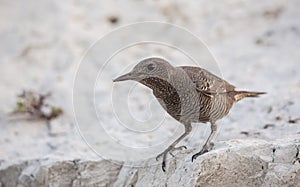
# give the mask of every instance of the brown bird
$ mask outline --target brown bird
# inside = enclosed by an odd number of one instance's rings
[[[233,104],[238,101],[246,97],[256,97],[265,92],[236,91],[234,86],[206,70],[199,67],[183,66],[175,67],[165,60],[161,58],[154,57],[145,59],[140,62],[134,67],[132,71],[113,80],[115,82],[130,80],[136,81],[152,89],[154,95],[165,110],[175,119],[182,123],[185,127],[185,132],[163,152],[156,157],[156,161],[159,157],[163,156],[162,165],[162,170],[165,171],[167,153],[179,149],[186,148],[185,146],[175,147],[175,145],[188,135],[192,130],[192,123],[202,122],[203,123],[210,122],[211,126],[211,132],[204,145],[200,151],[192,156],[192,161],[196,159],[199,156],[211,150],[213,146],[212,140],[217,130],[216,121],[222,118],[228,114]]]

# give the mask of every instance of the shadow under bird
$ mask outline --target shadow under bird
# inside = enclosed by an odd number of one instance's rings
[[[201,150],[192,156],[192,161],[196,159],[199,156],[211,150],[213,146],[212,140],[217,130],[216,121],[222,118],[228,114],[233,104],[238,101],[246,97],[256,97],[261,94],[265,94],[265,92],[236,91],[234,86],[222,79],[206,70],[199,67],[184,66],[174,67],[167,61],[161,58],[151,57],[140,61],[132,70],[132,71],[113,80],[115,82],[130,80],[136,81],[152,89],[154,95],[158,100],[161,105],[167,112],[170,115],[184,125],[186,131],[177,139],[164,151],[155,158],[157,159],[162,156],[162,170],[165,171],[167,154],[175,150],[186,148],[185,146],[175,147],[177,143],[178,143],[188,135],[192,130],[192,123],[203,123],[210,122],[211,126],[211,130],[210,134]]]

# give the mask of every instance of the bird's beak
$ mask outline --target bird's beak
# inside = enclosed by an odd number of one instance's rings
[[[117,82],[129,80],[134,80],[134,75],[133,77],[131,72],[128,73],[123,75],[122,75],[113,80],[113,82]]]

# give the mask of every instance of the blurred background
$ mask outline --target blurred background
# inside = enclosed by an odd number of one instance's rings
[[[73,109],[72,98],[74,79],[80,63],[87,57],[89,47],[102,37],[121,26],[144,21],[157,21],[175,24],[190,31],[202,40],[213,55],[218,67],[216,74],[220,75],[239,89],[268,92],[268,94],[256,99],[245,99],[234,106],[229,115],[219,122],[219,131],[215,141],[224,141],[232,139],[257,139],[272,140],[300,136],[299,120],[300,116],[300,71],[299,64],[300,54],[298,50],[300,46],[300,0],[262,0],[247,1],[243,0],[232,0],[224,2],[204,1],[165,1],[161,0],[149,1],[130,0],[126,1],[114,0],[110,1],[74,0],[64,1],[40,0],[14,1],[0,0],[0,7],[0,110],[0,160],[22,160],[38,158],[47,158],[60,159],[75,158],[86,159],[99,158],[83,140],[77,128]],[[27,114],[26,118],[11,113],[20,107],[18,95],[24,90],[33,90],[37,95],[51,93],[46,99],[47,105],[42,114],[50,115],[54,108],[63,111],[49,120],[39,113]],[[177,60],[182,64],[190,64],[172,49],[160,50],[152,46],[140,46],[135,49],[123,52],[119,59],[135,64],[142,56],[157,55]],[[131,105],[141,115],[148,111],[144,106],[152,102],[153,97],[147,88],[136,86],[134,92],[142,92],[138,96],[131,98]],[[161,151],[174,139],[183,132],[183,128],[174,120],[167,115],[163,115],[169,125],[164,127],[164,140],[169,142],[156,149],[157,153]],[[192,136],[183,141],[188,147],[199,148],[208,135],[210,126],[203,124],[197,126]],[[97,138],[108,132],[88,130],[93,138],[93,146],[107,147],[101,150],[120,154],[119,150],[114,149],[109,143]],[[109,128],[118,136],[130,142],[133,147],[142,141],[119,129]],[[104,71],[109,79],[115,78],[126,67],[116,64]],[[144,145],[151,145],[162,135],[160,131],[152,136],[143,136]],[[104,101],[109,92],[96,90],[96,102]],[[102,106],[101,110],[104,116],[114,118],[113,113]],[[91,111],[92,104],[87,108],[81,107],[82,112]],[[113,87],[113,82],[106,82],[104,86]],[[168,31],[159,34],[168,36]],[[190,49],[196,48],[191,42]],[[130,33],[135,36],[141,33]],[[98,51],[99,59],[102,51]],[[87,91],[82,87],[81,92]],[[89,68],[85,72],[89,75]],[[127,155],[126,151],[121,153]]]

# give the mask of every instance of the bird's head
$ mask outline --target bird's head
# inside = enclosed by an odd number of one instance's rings
[[[120,76],[117,78],[113,80],[113,82],[117,82],[121,81],[132,80],[140,82],[143,80],[150,78],[156,78],[164,80],[168,80],[169,76],[169,73],[172,69],[174,67],[165,60],[161,58],[153,57],[142,60],[138,63],[130,72]]]

